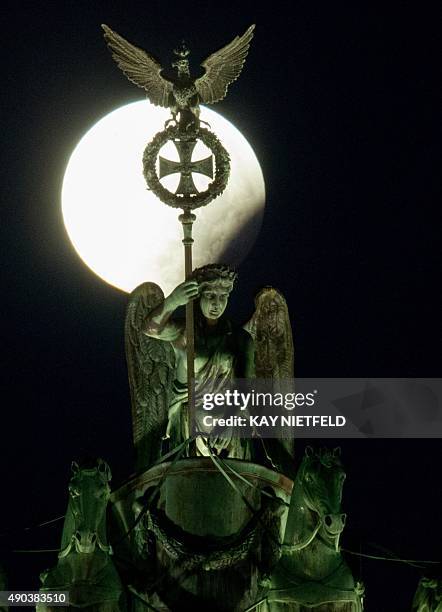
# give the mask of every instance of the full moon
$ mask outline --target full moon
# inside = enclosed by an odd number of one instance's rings
[[[65,226],[73,246],[85,264],[103,280],[124,291],[130,291],[144,281],[151,281],[160,285],[166,294],[184,279],[184,259],[181,223],[177,220],[181,211],[167,206],[148,190],[142,172],[142,157],[144,149],[155,133],[164,129],[164,123],[170,116],[169,111],[152,105],[147,101],[140,101],[121,107],[102,118],[85,134],[72,153],[64,177],[62,191],[62,209]],[[231,123],[214,111],[201,107],[201,119],[209,123],[211,129],[218,137],[231,157],[231,171],[228,185],[223,194],[206,206],[195,211],[193,257],[194,267],[217,262],[236,266],[244,259],[255,241],[261,226],[265,200],[265,189],[263,175],[255,153],[245,138]],[[178,162],[178,153],[172,143],[167,143],[161,151],[162,157]],[[162,178],[163,185],[173,193],[178,185],[179,174]],[[203,159],[211,153],[199,141],[193,152],[193,160]],[[194,182],[200,191],[207,189],[210,179],[201,174],[193,174]]]

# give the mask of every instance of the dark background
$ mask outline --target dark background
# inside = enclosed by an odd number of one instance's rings
[[[184,35],[193,52],[194,65],[255,22],[257,29],[243,74],[216,109],[237,125],[257,151],[267,185],[267,206],[262,231],[252,253],[240,268],[240,279],[232,303],[232,315],[244,319],[251,310],[255,291],[265,283],[278,287],[287,298],[293,322],[297,375],[305,377],[436,377],[440,375],[440,228],[436,145],[439,139],[438,78],[440,55],[437,3],[371,2],[272,2],[259,9],[254,2],[3,2],[3,101],[1,182],[4,194],[1,213],[2,277],[2,431],[0,475],[2,490],[0,547],[12,588],[38,588],[38,572],[55,563],[55,554],[15,553],[11,550],[57,548],[62,524],[22,531],[26,528],[65,513],[70,461],[87,452],[106,458],[113,469],[115,486],[132,472],[131,422],[122,330],[127,296],[99,279],[83,265],[70,244],[61,218],[60,193],[65,164],[79,139],[101,116],[144,95],[118,71],[103,42],[100,25],[103,21],[136,44],[169,62],[172,49]],[[343,546],[379,555],[378,544],[405,558],[440,559],[440,440],[358,440],[341,442],[348,476],[343,499],[349,518]],[[405,565],[354,558],[354,568],[366,583],[368,611],[408,611],[420,571]]]

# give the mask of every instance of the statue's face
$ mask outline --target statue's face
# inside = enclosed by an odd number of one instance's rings
[[[231,288],[231,285],[219,283],[206,283],[202,289],[200,299],[200,307],[203,314],[206,319],[215,320],[219,318],[225,311],[228,301]]]

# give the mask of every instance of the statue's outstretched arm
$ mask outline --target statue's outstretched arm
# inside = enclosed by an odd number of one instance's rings
[[[179,306],[187,304],[192,299],[198,295],[198,283],[193,280],[179,284],[167,298],[148,314],[144,322],[142,331],[148,336],[154,338],[172,342],[178,339],[182,333],[182,325],[169,319]]]

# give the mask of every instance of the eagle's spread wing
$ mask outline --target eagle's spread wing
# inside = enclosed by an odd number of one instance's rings
[[[172,91],[173,84],[161,75],[162,68],[159,62],[149,54],[143,50],[133,45],[126,40],[107,26],[102,23],[102,27],[105,33],[104,37],[112,53],[112,57],[129,80],[138,86],[146,90],[148,98],[153,104],[168,107],[168,103],[169,95]]]
[[[202,67],[205,68],[205,74],[195,81],[195,85],[202,103],[214,103],[223,99],[226,95],[228,86],[238,78],[246,59],[251,40],[253,36],[254,24],[248,28],[248,29],[241,37],[237,36],[234,40],[224,47],[212,54],[202,63]]]
[[[148,337],[142,331],[144,321],[148,313],[164,300],[164,295],[160,287],[153,283],[146,283],[139,286],[130,294],[125,323],[125,341],[132,409],[133,433],[137,456],[137,469],[145,469],[154,463],[160,455],[162,438],[166,432],[172,383],[174,377],[175,355],[170,343]]]

